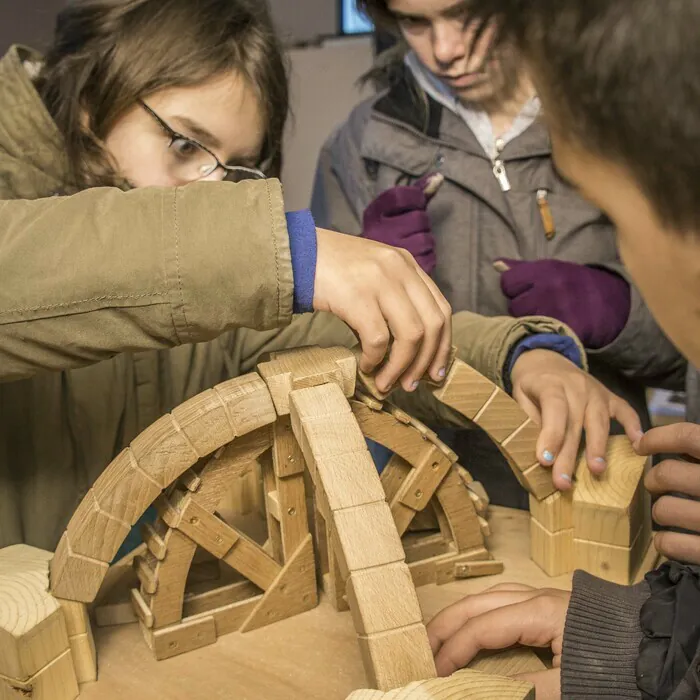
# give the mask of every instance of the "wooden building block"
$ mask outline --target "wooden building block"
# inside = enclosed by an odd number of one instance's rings
[[[417,680],[436,677],[436,672],[433,657],[425,628],[422,623],[400,629],[371,635],[359,637],[360,649],[369,683],[381,690],[395,689]]]
[[[277,492],[280,515],[280,524],[283,556],[286,562],[304,541],[309,532],[309,528],[306,499],[306,490],[303,473],[292,477],[278,478],[278,488]]]
[[[371,456],[364,446],[363,449],[331,457],[325,457],[317,461],[321,467],[317,466],[318,477],[317,481],[328,510],[334,511],[379,502],[384,502],[386,497],[379,478],[370,480],[357,479],[357,474],[362,473],[369,468],[375,469]]]
[[[499,389],[485,377],[457,358],[453,364],[442,387],[433,391],[434,395],[442,402],[456,410],[469,419],[472,420]]]
[[[555,577],[570,572],[574,569],[574,554],[573,529],[563,530],[556,533],[551,533],[543,527],[535,520],[530,518],[530,537],[531,557],[536,564],[550,576]]]
[[[341,510],[333,513],[331,528],[334,536],[332,540],[334,550],[344,579],[348,577],[351,572],[391,563],[404,561],[405,555],[388,506],[385,501]]]
[[[29,679],[24,681],[4,677],[0,675],[0,700],[75,700],[79,695],[79,688],[71,655],[71,651],[68,649]]]
[[[578,539],[574,538],[573,549],[573,558],[574,568],[580,568],[590,573],[606,580],[628,586],[634,579],[636,573],[648,549],[651,534],[649,530],[641,531],[631,547],[623,547]]]
[[[236,436],[220,394],[213,390],[208,390],[185,402],[173,410],[172,417],[179,428],[185,435],[199,455],[204,456],[212,453],[223,445],[233,440]]]
[[[552,477],[552,469],[544,467],[538,463],[533,465],[528,469],[522,472],[514,468],[513,472],[516,477],[524,488],[538,500],[542,500],[556,492]],[[501,449],[502,453],[508,458],[506,453]]]
[[[318,603],[316,584],[313,545],[310,532],[288,560],[265,594],[242,625],[239,631],[244,632],[253,630],[314,608]]]
[[[455,578],[460,579],[473,578],[485,576],[496,575],[503,573],[504,569],[504,564],[502,561],[489,560],[483,561],[466,562],[455,565]]]
[[[645,507],[644,473],[648,458],[638,456],[626,436],[616,436],[609,440],[606,458],[608,467],[602,476],[592,475],[583,457],[577,470],[577,480],[573,501],[573,519],[574,535],[578,539],[625,547],[630,547],[637,537],[646,519],[651,519],[650,510]]]
[[[529,419],[502,442],[502,447],[507,450],[513,463],[523,470],[538,462],[537,452],[536,448],[541,428]]]
[[[552,533],[573,528],[573,490],[566,492],[557,491],[543,500],[539,500],[530,494],[529,500],[531,517],[539,523],[543,528]]]
[[[475,659],[469,664],[469,669],[498,676],[511,677],[521,674],[534,673],[546,670],[546,666],[539,657],[532,649],[525,647],[515,647],[494,653],[487,651],[479,653]]]
[[[101,509],[121,521],[133,526],[159,494],[162,488],[158,482],[154,480],[139,468],[131,450],[127,448],[121,452],[98,478],[93,486],[92,492]]]
[[[527,449],[532,445],[526,445],[526,440],[517,440],[517,433],[526,428],[530,418],[512,397],[499,389],[490,398],[474,418],[474,422],[491,436],[494,441],[502,443],[510,437],[523,449]],[[528,438],[530,434],[528,430]]]
[[[138,589],[132,589],[131,594],[132,607],[138,619],[140,619],[144,626],[150,629],[154,627],[154,617],[152,612],[147,605]]]
[[[76,678],[79,684],[97,681],[97,655],[92,631],[89,627],[86,633],[70,637],[70,647]]]
[[[141,532],[142,538],[148,549],[158,561],[164,561],[166,554],[166,545],[164,540],[151,523],[144,523],[141,528]]]
[[[305,348],[286,352],[274,353],[274,358],[269,362],[259,364],[258,370],[268,386],[278,414],[282,416],[289,414],[289,395],[292,391],[332,383],[340,387],[346,397],[353,396],[355,387],[355,359],[350,351],[338,347],[330,352],[319,348]]]
[[[437,499],[439,506],[436,510],[439,521],[442,517],[446,520],[458,551],[462,551],[484,546],[484,541],[474,506],[467,489],[456,471],[452,469],[445,477],[436,492]]]
[[[493,675],[470,669],[464,669],[447,678],[430,679],[412,683],[405,687],[385,693],[374,690],[359,690],[352,693],[346,700],[535,700],[535,687],[527,682],[514,680],[501,676]]]
[[[183,473],[197,462],[199,458],[188,439],[173,421],[171,416],[167,414],[155,422],[132,441],[130,448],[139,469],[163,489],[169,485]]]
[[[130,600],[126,601],[103,604],[94,609],[95,623],[100,628],[105,627],[116,626],[135,623],[139,619],[135,613],[133,604]]]
[[[239,539],[222,560],[264,590],[270,587],[281,571],[281,566],[259,546],[238,530]]]
[[[262,598],[262,590],[247,580],[243,580],[200,593],[186,593],[184,602],[183,617],[187,618],[211,612],[255,597]]]
[[[214,389],[224,403],[230,424],[238,438],[273,423],[277,417],[271,396],[265,383],[257,373],[250,373],[217,385]]]
[[[347,583],[348,602],[352,612],[355,628],[359,634],[367,636],[377,633],[401,628],[420,623],[423,619],[415,589],[408,566],[403,561],[372,569],[351,573]]]
[[[273,427],[273,448],[272,455],[275,475],[280,478],[292,476],[303,473],[306,467],[302,451],[292,431],[291,419],[288,415],[279,418]]]
[[[91,629],[89,616],[86,604],[65,600],[58,600],[63,611],[68,638],[87,633]]]
[[[66,532],[70,542],[72,551],[76,554],[108,563],[113,560],[130,531],[130,525],[115,518],[102,510],[95,498],[91,489],[80,504],[70,521]]]
[[[98,593],[103,580],[109,568],[107,563],[79,555],[72,552],[67,535],[64,532],[50,565],[50,576],[51,592],[58,598],[90,603],[94,600]]]
[[[154,631],[147,631],[146,637],[157,660],[163,660],[207,646],[216,642],[217,635],[214,617],[210,615],[183,622],[176,626]]]
[[[19,681],[28,681],[69,648],[68,637],[64,614],[57,600],[48,593],[48,568],[51,554],[25,545],[17,545],[0,550],[0,675]]]

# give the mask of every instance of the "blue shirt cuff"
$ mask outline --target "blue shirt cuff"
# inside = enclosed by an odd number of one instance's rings
[[[583,368],[582,355],[579,347],[573,338],[564,335],[552,334],[538,334],[527,337],[518,343],[512,351],[510,355],[506,367],[505,375],[506,390],[511,393],[511,388],[510,378],[513,367],[522,354],[531,350],[538,349],[544,349],[559,353],[581,368]]]
[[[317,259],[317,245],[316,226],[312,215],[309,210],[286,213],[287,225],[290,245],[292,266],[294,281],[294,290],[293,313],[304,313],[312,311],[315,287],[315,279]]]

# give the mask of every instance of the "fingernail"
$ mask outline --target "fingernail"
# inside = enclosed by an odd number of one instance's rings
[[[604,469],[607,467],[607,463],[605,459],[601,457],[599,457],[594,460],[595,463]]]
[[[415,391],[418,387],[419,385],[419,381],[414,381],[411,385],[411,391]]]
[[[569,483],[571,483],[572,479],[570,478],[572,477],[567,474],[562,474],[561,477],[561,479]]]
[[[446,368],[442,367],[438,372],[438,375],[440,379],[445,378],[446,374]]]
[[[542,453],[543,459],[547,462],[553,462],[555,458],[553,453],[548,450],[546,450]]]

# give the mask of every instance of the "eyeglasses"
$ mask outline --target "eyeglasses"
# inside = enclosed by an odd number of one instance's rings
[[[168,171],[176,181],[188,183],[197,181],[208,177],[218,170],[223,170],[225,181],[238,182],[253,179],[265,179],[266,175],[260,169],[243,166],[224,164],[207,148],[195,140],[184,135],[174,130],[153,110],[143,100],[138,101],[147,113],[151,115],[170,139],[168,150]]]

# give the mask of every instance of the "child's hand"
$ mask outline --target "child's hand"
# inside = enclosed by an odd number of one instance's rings
[[[538,700],[558,700],[561,696],[559,669],[563,646],[563,636],[570,596],[568,592],[555,589],[535,589],[521,584],[501,584],[481,594],[466,597],[441,612],[426,626],[439,676],[448,676],[469,664],[480,651],[506,649],[517,644],[540,648],[550,647],[554,655],[554,669],[531,674],[522,674],[519,678],[535,683]]]
[[[681,458],[665,460],[649,471],[645,479],[645,486],[652,494],[661,496],[656,502],[653,509],[653,517],[660,526],[686,529],[698,534],[688,534],[673,532],[659,532],[655,534],[655,545],[658,551],[668,558],[691,564],[700,564],[700,478],[700,465],[687,460],[700,460],[700,425],[684,423],[652,429],[634,445],[640,455],[652,455],[662,453],[677,453]],[[688,499],[672,495],[674,493],[690,497]]]
[[[437,383],[444,378],[451,349],[451,308],[433,281],[421,269],[408,252],[364,239],[319,229],[317,233],[318,251],[315,283],[314,306],[316,310],[329,311],[341,318],[358,334],[363,352],[359,368],[369,374],[384,360],[391,337],[393,342],[388,360],[376,376],[376,384],[380,391],[388,391],[399,379],[405,391],[413,391],[427,370]]]
[[[538,349],[524,353],[517,361],[511,373],[513,396],[533,420],[542,426],[537,449],[542,464],[553,467],[553,483],[560,490],[570,490],[583,428],[586,432],[586,460],[592,472],[599,474],[606,469],[605,457],[611,418],[616,419],[624,428],[629,439],[634,442],[642,436],[641,422],[638,415],[628,403],[611,392],[592,376],[581,370],[566,358],[552,351]]]

